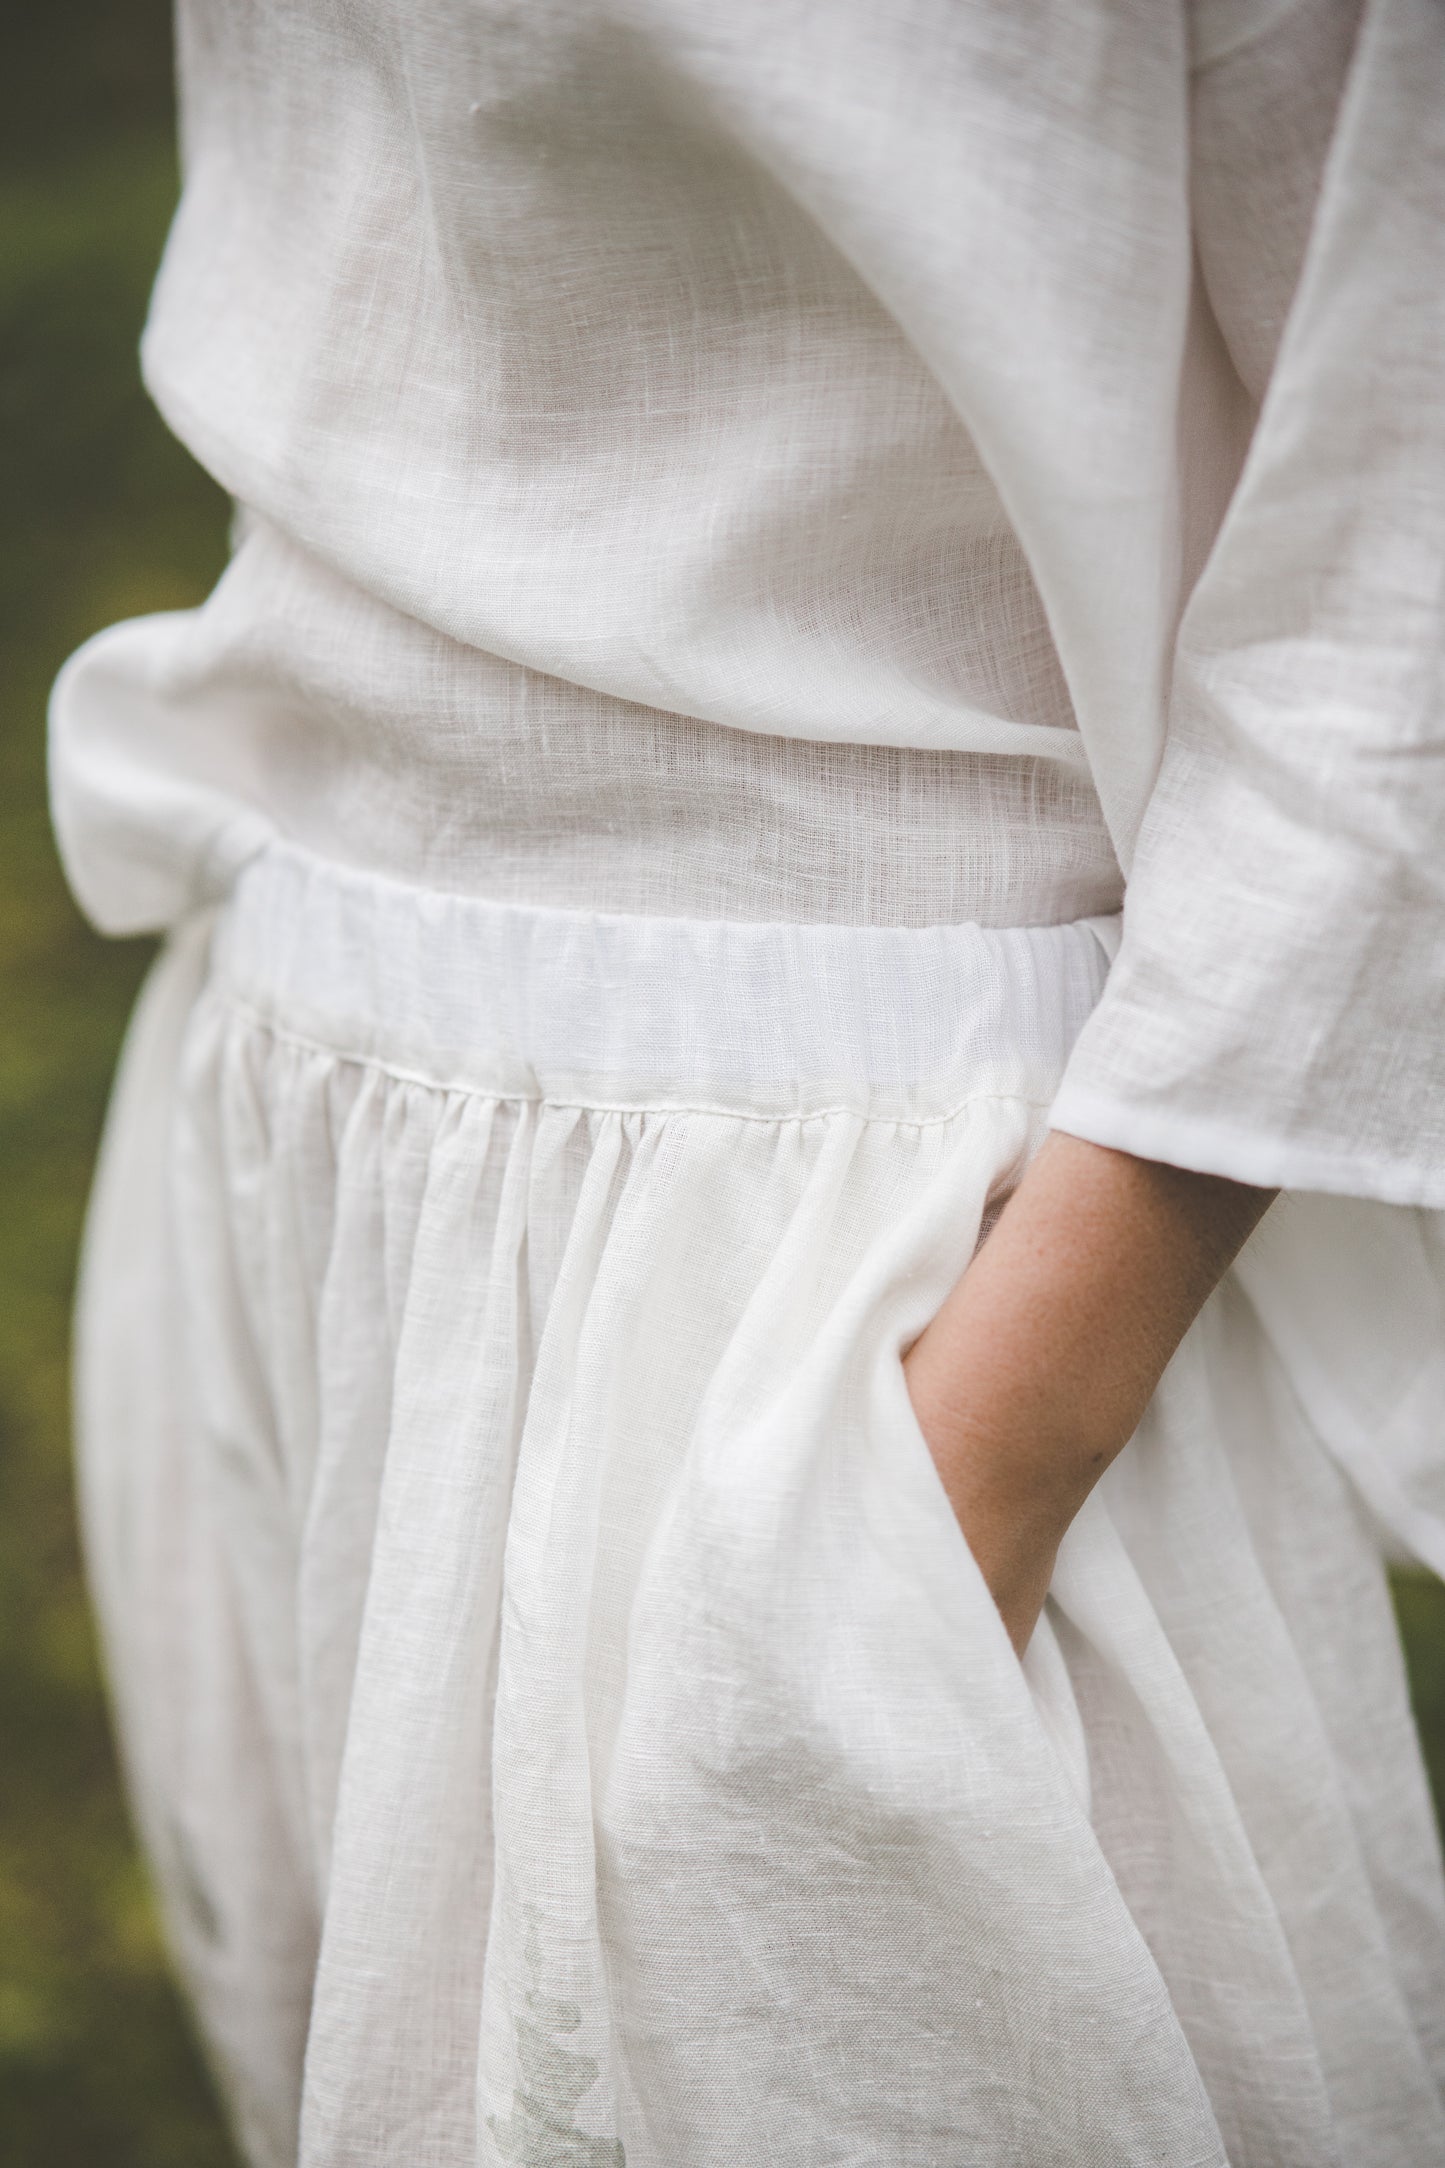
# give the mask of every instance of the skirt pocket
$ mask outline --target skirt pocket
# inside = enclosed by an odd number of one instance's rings
[[[621,2144],[630,2168],[994,2159],[1052,2164],[1222,2161],[1217,2132],[1182,2033],[944,1494],[908,1400],[899,1356],[968,1258],[990,1193],[1029,1150],[1034,1114],[996,1102],[985,1115],[906,1132],[838,1117],[802,1146],[774,1131],[725,1136],[679,1119],[650,1151],[634,1198],[625,1191],[556,1341],[540,1348],[513,1512],[496,1736],[497,1876],[483,2015],[483,2115],[502,2159],[547,2120],[528,2064],[579,2086],[562,2123],[579,2161]]]

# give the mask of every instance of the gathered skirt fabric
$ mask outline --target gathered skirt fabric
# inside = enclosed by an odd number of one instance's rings
[[[1445,1888],[1372,1519],[1238,1276],[1227,1278],[1180,1349],[1139,1432],[1074,1525],[1026,1662],[1015,1657],[913,1421],[900,1364],[1039,1142],[1067,1052],[1107,975],[1109,927],[880,929],[739,925],[530,909],[429,894],[270,846],[213,920],[174,936],[132,1026],[92,1211],[80,1308],[78,1441],[87,1546],[129,1779],[173,1943],[253,2168],[1220,2168],[1416,2168],[1445,2157]]]

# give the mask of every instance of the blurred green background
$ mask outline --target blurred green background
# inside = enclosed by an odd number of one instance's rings
[[[0,1926],[0,2163],[17,2168],[209,2168],[235,2162],[162,1952],[121,1802],[77,1556],[67,1446],[67,1326],[75,1250],[109,1074],[148,947],[98,941],[76,916],[54,858],[44,804],[44,709],[49,684],[65,655],[92,631],[122,616],[199,601],[222,566],[228,507],[146,405],[134,350],[175,191],[168,10],[161,0],[20,0],[7,12],[7,68],[0,76],[0,1037]],[[1437,1799],[1445,1802],[1445,1590],[1414,1576],[1398,1583],[1400,1608]]]
[[[44,711],[49,682],[68,651],[107,620],[200,599],[223,563],[228,506],[159,425],[139,386],[134,348],[175,192],[169,18],[164,0],[17,0],[6,11],[0,106],[0,2160],[8,2168],[219,2168],[235,2161],[163,1957],[120,1798],[76,1552],[67,1445],[67,1323],[75,1249],[108,1078],[147,945],[103,943],[85,929],[68,900],[49,839],[44,789]]]

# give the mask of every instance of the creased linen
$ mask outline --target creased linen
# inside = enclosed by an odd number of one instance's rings
[[[1423,1205],[1445,1205],[1440,704],[1445,45],[1436,0],[1050,0],[1047,6],[580,0],[552,6],[182,2],[185,186],[143,345],[147,380],[172,427],[246,509],[236,564],[200,618],[122,627],[76,658],[55,699],[55,816],[78,893],[103,925],[171,924],[277,831],[349,862],[463,891],[666,914],[914,924],[1055,922],[1129,901],[1122,968],[1068,1075],[1055,1119],[1085,1136],[1243,1178]]]
[[[1179,1353],[1143,1429],[1068,1538],[1044,1624],[1020,1669],[913,1423],[898,1357],[962,1268],[988,1209],[1036,1147],[1068,1048],[1101,989],[1109,945],[1087,924],[1028,930],[756,927],[523,909],[411,889],[273,848],[159,966],[128,1050],[91,1224],[81,1316],[81,1441],[86,1530],[133,1782],[174,1938],[256,2168],[446,2168],[520,2161],[656,2168],[990,2159],[1064,2168],[1415,2168],[1445,2147],[1445,1886],[1372,1528],[1299,1402],[1240,1284],[1227,1284]]]
[[[233,561],[204,607],[110,628],[70,661],[52,703],[55,822],[77,896],[109,930],[175,929],[132,1032],[95,1199],[80,1316],[80,1450],[88,1547],[135,1797],[174,1939],[256,2168],[735,2168],[987,2160],[1027,2168],[1411,2168],[1444,2155],[1445,1891],[1377,1550],[1378,1526],[1445,1568],[1441,1222],[1445,1161],[1439,1034],[1439,21],[1425,0],[830,3],[181,0],[185,188],[143,346],[161,412],[239,504]],[[1166,1159],[1318,1192],[1276,1206],[1173,1363],[1143,1427],[1072,1531],[1028,1662],[1017,1666],[913,1425],[899,1363],[1050,1122]]]
[[[1054,1114],[1058,1125],[1104,1143],[1261,1183],[1439,1207],[1445,1204],[1445,356],[1445,20],[1432,0],[1388,0],[1367,10],[1329,157],[1302,278],[1240,484],[1180,630],[1165,756],[1130,869],[1124,940],[1107,999],[1082,1041]],[[1285,101],[1272,75],[1299,45],[1261,56],[1252,40],[1219,60],[1265,116]],[[1240,178],[1212,174],[1199,217],[1235,220]],[[1204,88],[1206,137],[1230,117],[1226,85]],[[1211,255],[1228,261],[1234,235],[1212,233]]]

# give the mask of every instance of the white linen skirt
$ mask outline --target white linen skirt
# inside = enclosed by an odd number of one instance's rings
[[[413,890],[270,846],[213,921],[174,936],[140,1005],[117,1088],[89,1230],[80,1312],[79,1435],[84,1525],[127,1767],[174,1947],[255,2168],[977,2168],[1420,2168],[1445,2158],[1445,1890],[1375,1532],[1239,1275],[1230,1275],[1183,1345],[1140,1432],[1074,1526],[1026,1663],[1016,1660],[911,1416],[899,1355],[937,1307],[1038,1141],[1069,1047],[1107,972],[1109,925],[915,931],[654,920],[505,906]]]

